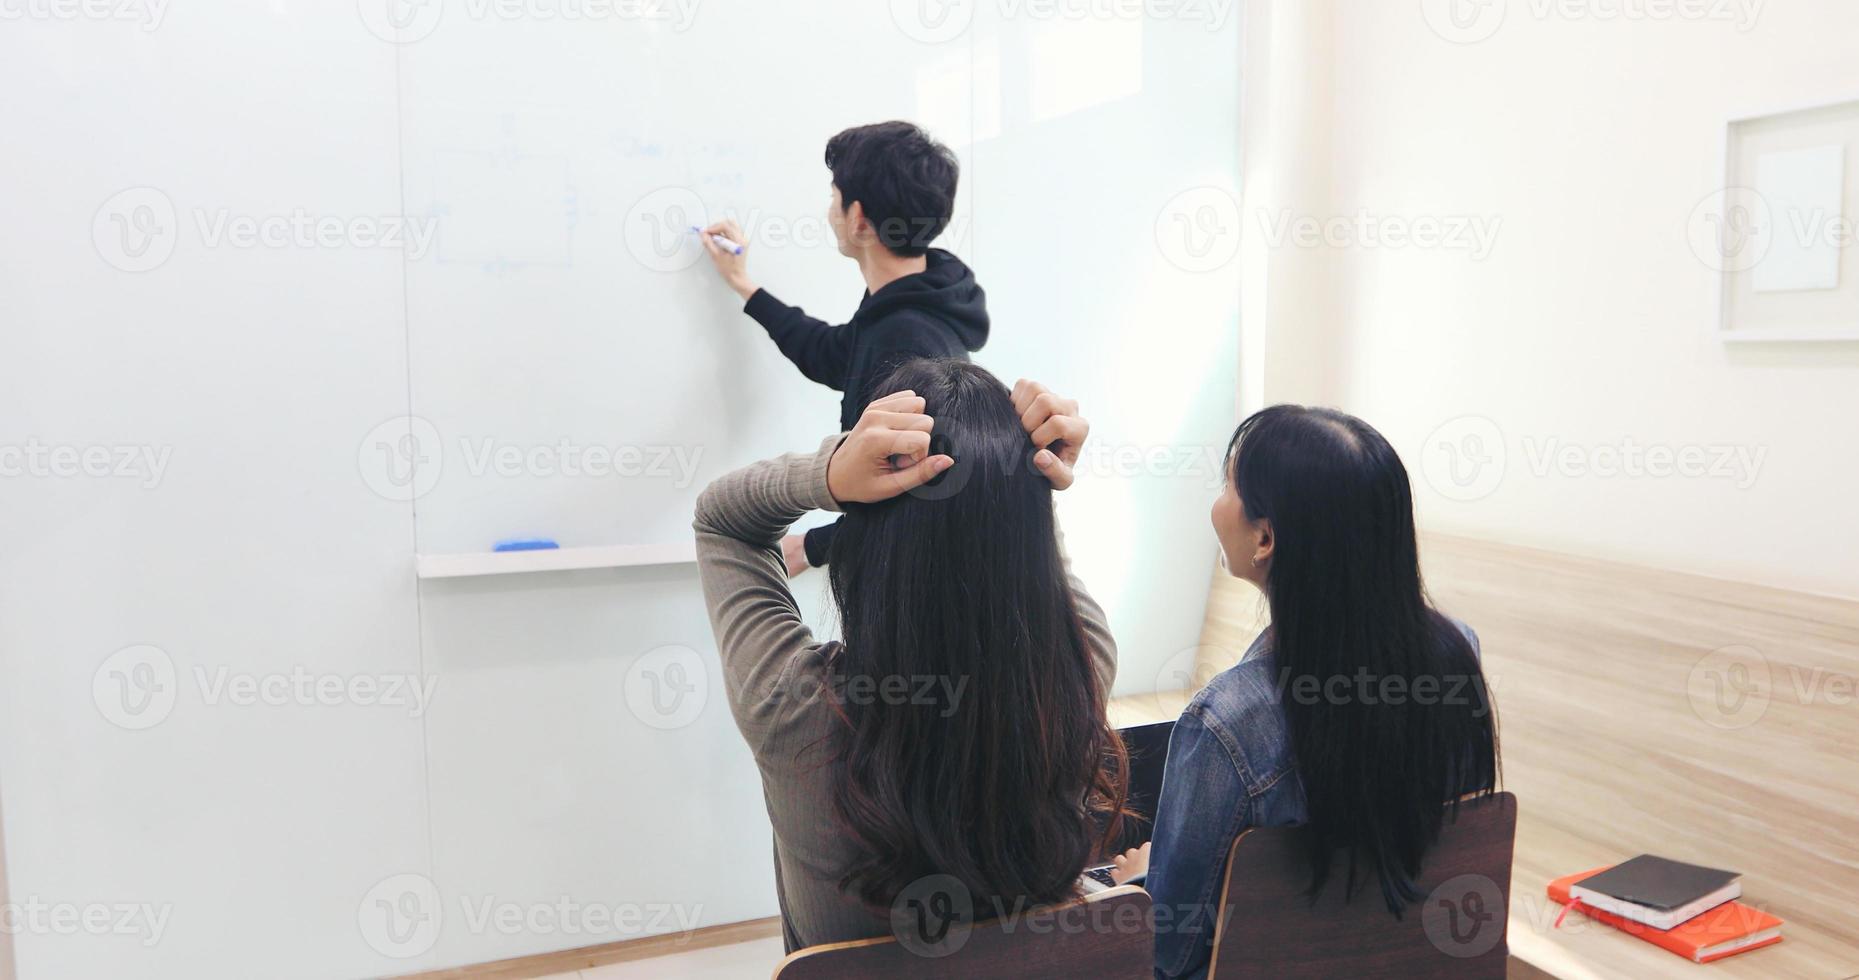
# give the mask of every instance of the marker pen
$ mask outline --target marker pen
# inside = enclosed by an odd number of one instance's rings
[[[712,234],[711,238],[717,245],[730,254],[739,255],[743,253],[745,247],[722,235]],[[702,234],[702,230],[694,225],[689,229],[693,233]]]

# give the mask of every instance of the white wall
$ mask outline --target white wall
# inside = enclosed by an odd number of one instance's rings
[[[399,209],[394,170],[366,165],[394,146],[393,52],[355,25],[354,8],[287,15],[258,4],[175,5],[154,30],[132,21],[9,20],[0,31],[0,77],[6,88],[0,185],[0,445],[106,453],[96,476],[83,475],[81,457],[8,458],[0,496],[0,791],[4,792],[8,898],[20,977],[356,975],[394,971],[356,932],[361,896],[387,872],[428,867],[419,717],[383,706],[239,703],[233,678],[419,674],[414,583],[406,571],[412,512],[371,493],[356,473],[357,435],[406,407],[398,250],[207,245],[221,215],[387,215]],[[116,447],[137,453],[124,473]]]
[[[1330,47],[1335,10],[1330,3],[1282,3],[1275,0],[1252,0],[1248,6],[1247,73],[1242,116],[1244,205],[1238,229],[1242,290],[1241,409],[1247,413],[1284,398],[1283,390],[1303,391],[1305,400],[1324,402],[1327,379],[1334,375],[1329,345],[1316,339],[1334,323],[1329,285],[1324,275],[1331,257],[1322,250],[1274,248],[1261,232],[1260,215],[1321,213],[1326,203],[1332,169],[1329,112],[1332,97]]]
[[[1305,25],[1304,44],[1290,48],[1306,90],[1274,93],[1270,105],[1313,114],[1295,139],[1248,167],[1326,174],[1320,194],[1247,204],[1250,253],[1289,272],[1278,293],[1301,304],[1295,311],[1272,299],[1263,324],[1267,399],[1332,402],[1371,421],[1395,442],[1413,471],[1423,522],[1433,529],[1835,595],[1859,596],[1859,522],[1852,509],[1859,472],[1859,344],[1728,348],[1714,338],[1716,273],[1690,251],[1686,226],[1695,206],[1719,185],[1725,120],[1748,113],[1859,96],[1859,6],[1802,0],[1749,5],[1696,5],[1496,3],[1462,35],[1445,19],[1436,33],[1427,17],[1447,9],[1441,3],[1270,3],[1273,16]],[[1496,221],[1491,250],[1378,246],[1356,231],[1317,248],[1261,241],[1286,206],[1313,218]],[[1728,477],[1597,475],[1626,444],[1739,452],[1761,464]],[[1475,475],[1465,455],[1455,485],[1447,445],[1478,450],[1491,461]],[[1638,12],[1700,11],[1707,19],[1647,19]],[[1568,453],[1574,466],[1540,466],[1546,453]]]

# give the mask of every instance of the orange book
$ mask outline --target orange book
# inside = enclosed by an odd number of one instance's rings
[[[1705,963],[1781,941],[1782,919],[1737,901],[1728,901],[1668,930],[1659,930],[1570,899],[1570,885],[1608,869],[1602,867],[1552,880],[1547,889],[1550,900],[1579,912],[1588,917],[1699,963]]]

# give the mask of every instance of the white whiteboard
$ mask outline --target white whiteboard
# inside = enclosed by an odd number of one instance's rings
[[[862,289],[854,265],[835,254],[824,220],[829,179],[820,157],[827,137],[846,126],[910,112],[913,83],[841,85],[844,72],[820,56],[868,38],[895,38],[890,50],[863,44],[878,63],[909,57],[915,44],[891,29],[883,5],[843,3],[833,17],[809,17],[803,44],[770,44],[791,32],[781,4],[705,4],[690,31],[656,21],[565,25],[475,19],[452,7],[432,34],[404,48],[402,71],[404,174],[408,211],[432,217],[438,228],[431,254],[407,266],[412,412],[441,437],[444,474],[418,502],[421,552],[481,551],[500,538],[543,534],[568,545],[657,544],[688,539],[692,503],[708,480],[755,459],[809,446],[836,427],[838,395],[799,376],[752,321],[682,229],[711,215],[735,215],[751,233],[754,273],[784,299],[839,322],[850,316]]]
[[[987,5],[951,5],[966,29],[941,41],[915,6],[839,0],[796,17],[789,5],[726,0],[652,18],[574,23],[499,16],[485,4],[453,3],[400,50],[401,148],[407,211],[434,226],[431,248],[406,266],[411,410],[429,441],[416,512],[421,553],[474,552],[510,536],[550,536],[565,545],[658,545],[687,538],[692,502],[708,480],[757,458],[814,445],[837,421],[837,395],[802,378],[775,350],[681,229],[709,217],[734,216],[750,233],[752,275],[781,298],[837,323],[851,316],[862,288],[855,266],[837,254],[824,218],[830,177],[820,158],[826,138],[846,126],[892,118],[915,120],[957,150],[965,167],[954,225],[939,243],[973,263],[997,318],[994,339],[976,358],[1009,381],[1024,371],[1081,394],[1103,428],[1139,445],[1218,442],[1219,433],[1179,431],[1187,399],[1213,391],[1212,416],[1227,425],[1233,393],[1236,272],[1185,272],[1168,264],[1154,240],[1158,213],[1178,191],[1208,183],[1230,188],[1237,172],[1237,23],[1101,18],[1010,19]],[[1136,475],[1104,520],[1131,529],[1146,473]]]

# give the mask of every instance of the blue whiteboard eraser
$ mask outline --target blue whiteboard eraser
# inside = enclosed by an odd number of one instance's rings
[[[511,552],[559,549],[558,543],[552,539],[542,538],[524,538],[500,541],[495,544],[493,550],[497,552]]]

